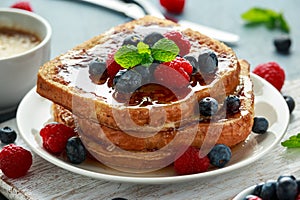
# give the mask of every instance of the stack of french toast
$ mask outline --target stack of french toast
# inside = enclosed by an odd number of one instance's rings
[[[250,77],[250,67],[247,61],[238,59],[234,51],[223,43],[208,37],[191,29],[184,29],[172,21],[146,16],[146,17],[120,25],[83,43],[43,65],[38,72],[37,93],[53,102],[52,109],[54,120],[75,128],[87,150],[98,160],[103,163],[118,169],[151,170],[172,163],[179,152],[183,152],[188,146],[194,146],[206,151],[215,144],[223,144],[233,147],[246,139],[251,132],[254,115],[254,100],[253,87]],[[239,106],[233,111],[228,110],[227,97],[233,97],[236,101],[232,103]],[[203,108],[201,102],[210,106]]]

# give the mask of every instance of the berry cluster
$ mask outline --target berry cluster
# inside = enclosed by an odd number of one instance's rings
[[[299,199],[299,183],[293,175],[281,175],[283,176],[279,176],[277,180],[269,180],[265,182],[256,185],[252,194],[248,195],[243,199],[247,200],[251,200],[255,199],[260,200],[270,199],[287,200],[294,200]]]
[[[209,153],[209,154],[203,157],[200,157],[200,151],[198,148],[194,147],[188,147],[186,151],[177,159],[175,160],[174,165],[174,169],[178,175],[185,175],[198,173],[205,172],[209,169],[210,165],[215,166],[213,167],[221,168],[225,166],[230,160],[232,155],[231,150],[229,147],[223,144],[216,144],[212,149]]]
[[[29,2],[27,1],[19,1],[10,6],[12,8],[20,9],[25,10],[32,12],[33,12],[33,10]]]
[[[81,141],[74,130],[74,129],[70,128],[63,124],[57,123],[52,123],[45,125],[40,131],[40,135],[42,138],[43,142],[43,146],[49,153],[53,154],[58,155],[64,152],[66,152],[67,157],[70,162],[74,164],[79,164],[85,160],[87,155],[86,150]]]

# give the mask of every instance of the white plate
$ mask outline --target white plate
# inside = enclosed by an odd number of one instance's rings
[[[112,181],[156,184],[180,182],[210,177],[229,172],[244,167],[260,158],[277,145],[283,136],[287,128],[289,121],[289,111],[286,102],[280,93],[266,81],[252,73],[251,77],[254,83],[255,101],[255,108],[256,116],[264,116],[269,120],[270,126],[267,134],[260,135],[252,133],[245,142],[241,143],[233,149],[233,155],[231,161],[224,168],[212,170],[202,173],[181,176],[177,176],[172,169],[172,167],[166,168],[155,172],[139,174],[130,174],[116,171],[89,159],[80,165],[73,165],[69,163],[62,158],[51,155],[42,147],[42,143],[39,135],[39,131],[47,122],[51,121],[51,115],[50,110],[51,102],[41,97],[35,92],[35,88],[30,91],[24,98],[20,104],[17,113],[17,122],[20,133],[23,138],[33,151],[46,160],[60,167],[73,172],[94,178]]]

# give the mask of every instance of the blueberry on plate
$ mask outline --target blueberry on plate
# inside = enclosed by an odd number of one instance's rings
[[[206,116],[211,116],[215,114],[218,110],[218,103],[215,98],[210,97],[206,97],[202,99],[199,102],[199,110],[201,115]]]
[[[122,46],[123,45],[132,45],[137,46],[138,43],[142,40],[140,36],[135,34],[128,36],[124,39]]]
[[[144,40],[142,41],[147,44],[151,47],[158,41],[163,38],[165,37],[160,33],[156,32],[153,32],[145,36]]]
[[[193,69],[192,73],[193,75],[197,73],[199,71],[198,67],[198,63],[196,58],[194,56],[188,55],[183,57],[188,61],[190,61],[188,62],[192,65]]]
[[[239,97],[235,95],[230,95],[226,97],[225,102],[226,109],[227,113],[234,114],[239,112],[239,110],[241,103]]]
[[[86,158],[86,154],[87,154],[86,150],[79,137],[75,136],[70,138],[69,138],[66,145],[66,154],[69,161],[74,164],[79,164],[83,162]]]
[[[198,57],[198,67],[200,71],[200,72],[205,73],[212,73],[217,69],[218,65],[218,60],[217,55],[213,52],[215,51],[210,50],[206,50],[202,52],[201,52],[199,56]]]
[[[16,140],[17,136],[16,132],[15,131],[15,130],[10,127],[6,126],[6,127],[0,129],[0,141],[5,144],[9,144],[14,142]]]
[[[292,43],[291,38],[290,39],[289,35],[281,35],[277,37],[274,40],[274,44],[276,48],[276,50],[280,53],[282,53],[287,54],[289,51],[290,47]]]
[[[263,117],[254,117],[254,121],[252,129],[253,132],[259,134],[263,134],[267,132],[269,125],[269,123],[267,119]]]
[[[292,113],[295,107],[295,103],[294,99],[290,96],[286,95],[283,95],[284,98],[288,106],[290,113]]]
[[[279,200],[292,200],[296,199],[296,197],[298,193],[298,187],[297,182],[295,178],[296,177],[290,176],[280,176],[277,181],[276,187],[276,191],[277,197]]]
[[[229,147],[223,144],[216,144],[209,153],[208,156],[209,159],[211,164],[216,167],[221,168],[225,166],[230,160],[232,155],[231,150]]]

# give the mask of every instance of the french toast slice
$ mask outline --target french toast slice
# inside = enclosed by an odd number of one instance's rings
[[[101,35],[95,37],[87,41],[64,54],[43,65],[38,72],[37,89],[38,94],[69,110],[75,115],[90,122],[94,122],[115,130],[138,131],[150,131],[155,132],[162,129],[167,130],[184,126],[190,121],[195,111],[195,106],[202,97],[212,96],[219,100],[223,99],[234,91],[239,83],[240,64],[233,50],[222,43],[190,29],[183,29],[177,24],[168,20],[160,19],[151,16],[147,16],[141,19],[132,21],[118,26]],[[158,103],[147,105],[130,105],[116,100],[114,88],[109,85],[109,79],[103,84],[96,83],[91,80],[88,73],[88,65],[94,58],[105,58],[116,49],[120,47],[124,38],[128,35],[134,33],[142,35],[154,30],[165,32],[174,30],[178,30],[192,43],[191,54],[201,49],[211,49],[218,55],[219,66],[216,72],[211,76],[203,78],[194,85],[192,84],[187,88],[191,91],[185,95],[170,102]]]
[[[111,128],[89,120],[75,116],[68,110],[57,104],[53,104],[53,114],[54,120],[76,129],[81,139],[91,155],[99,161],[109,166],[118,170],[137,173],[138,172],[145,172],[161,168],[161,166],[166,166],[172,163],[177,155],[176,152],[184,151],[185,146],[194,146],[200,148],[203,153],[208,152],[209,148],[217,144],[225,144],[232,148],[241,142],[246,140],[250,133],[252,128],[254,115],[254,100],[253,85],[250,77],[249,68],[249,63],[244,60],[240,60],[241,66],[241,71],[239,76],[240,82],[233,94],[239,97],[241,104],[238,113],[224,115],[220,114],[213,118],[202,120],[194,121],[180,129],[170,129],[166,131],[160,131],[155,134],[144,135],[140,133],[125,132]]]
[[[201,147],[204,141],[209,139],[212,142],[224,144],[230,147],[232,147],[246,139],[251,132],[254,115],[254,100],[253,87],[249,72],[249,64],[244,60],[240,60],[241,66],[240,83],[232,94],[237,95],[241,101],[241,105],[238,113],[226,115],[220,114],[208,119],[201,119],[197,116],[187,125],[178,129],[175,128],[167,130],[160,131],[154,134],[150,132],[147,137],[146,133],[139,132],[135,133],[131,132],[125,132],[121,130],[111,128],[87,119],[76,116],[70,111],[57,104],[53,104],[53,116],[55,121],[62,123],[73,128],[78,128],[79,134],[87,146],[93,146],[111,143],[125,150],[136,151],[150,151],[160,149],[169,144],[175,137],[178,132],[187,135],[193,139],[191,145],[197,147]],[[209,136],[210,132],[215,135]],[[77,126],[75,123],[76,120]]]

